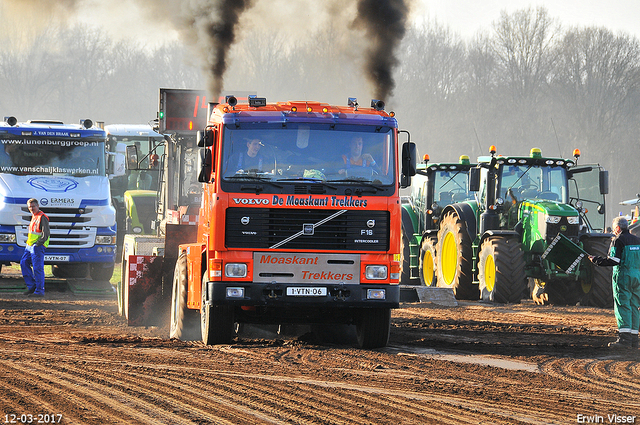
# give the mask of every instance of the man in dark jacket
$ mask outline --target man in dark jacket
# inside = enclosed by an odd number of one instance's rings
[[[612,278],[614,302],[614,311],[618,328],[618,340],[609,344],[610,348],[638,348],[638,335],[640,324],[640,239],[629,233],[628,222],[625,217],[616,217],[612,224],[613,237],[608,257],[589,256],[590,261],[598,266],[614,266]]]

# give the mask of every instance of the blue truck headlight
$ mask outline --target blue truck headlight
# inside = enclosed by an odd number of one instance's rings
[[[387,266],[379,265],[367,265],[365,271],[365,278],[373,280],[386,280],[388,271]]]
[[[15,233],[2,233],[4,234],[0,234],[0,243],[16,243],[16,237]]]
[[[96,237],[95,244],[100,245],[112,245],[116,244],[116,237],[114,234],[113,236],[109,235],[97,235]]]
[[[243,278],[247,276],[247,265],[244,263],[226,263],[225,266],[225,276],[231,278]]]

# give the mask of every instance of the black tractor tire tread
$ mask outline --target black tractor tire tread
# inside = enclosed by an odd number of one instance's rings
[[[479,300],[479,291],[478,286],[473,284],[472,255],[472,242],[466,228],[466,224],[459,217],[456,213],[448,213],[441,219],[440,228],[438,232],[436,252],[436,285],[439,287],[448,287],[452,288],[457,299],[466,300]],[[449,231],[455,236],[457,247],[458,264],[454,280],[451,285],[446,285],[444,277],[441,262],[442,245],[445,240],[445,236]]]
[[[481,294],[481,298],[485,301],[491,301],[502,304],[513,303],[520,303],[527,289],[527,278],[525,272],[525,261],[524,256],[519,239],[514,237],[492,237],[485,240],[482,244],[480,249],[478,269],[479,287]],[[487,254],[486,250],[490,250],[490,253],[493,257],[495,268],[495,280],[494,289],[492,293],[487,290],[484,278],[484,264]]]

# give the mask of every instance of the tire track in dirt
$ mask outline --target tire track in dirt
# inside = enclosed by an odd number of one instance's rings
[[[136,421],[142,424],[192,424],[193,422],[185,419],[181,416],[167,411],[158,411],[155,405],[138,397],[133,396],[123,391],[117,390],[107,385],[90,381],[79,376],[73,376],[50,367],[43,367],[33,360],[28,367],[13,363],[10,367],[24,375],[30,375],[35,377],[30,379],[36,388],[42,387],[48,392],[53,393],[63,391],[65,397],[72,398],[78,406],[89,404],[102,413],[108,423],[132,423]],[[45,383],[45,379],[50,382]]]
[[[559,379],[572,382],[585,388],[585,392],[590,390],[595,393],[599,394],[599,399],[603,399],[604,394],[610,396],[605,400],[609,403],[621,405],[640,407],[640,402],[634,400],[640,400],[640,376],[637,372],[638,362],[633,362],[614,360],[574,359],[561,359],[550,359],[541,364],[541,369],[548,374]],[[626,371],[628,370],[636,371],[622,377],[616,376],[618,371]]]

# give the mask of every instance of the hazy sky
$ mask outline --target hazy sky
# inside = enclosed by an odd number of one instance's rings
[[[413,19],[417,22],[433,22],[434,20],[451,28],[466,40],[470,39],[478,31],[490,31],[492,22],[499,19],[501,11],[511,12],[529,7],[545,6],[552,17],[559,19],[564,26],[603,26],[615,32],[623,31],[640,38],[640,0],[440,0],[415,0]],[[116,38],[133,36],[140,41],[148,45],[153,46],[170,39],[177,39],[177,34],[164,23],[152,21],[138,9],[137,2],[123,0],[85,0],[78,3],[83,10],[80,15],[84,22],[97,22]],[[282,29],[289,28],[299,37],[300,33],[296,25],[305,22],[308,28],[328,17],[322,9],[323,2],[295,0],[256,0],[252,22],[266,29]],[[108,13],[118,9],[119,13]],[[274,15],[273,10],[281,11]]]
[[[431,22],[434,18],[439,22],[448,26],[466,39],[470,38],[479,30],[489,30],[492,22],[498,20],[501,11],[506,10],[509,14],[516,10],[532,7],[543,6],[547,9],[552,17],[559,19],[563,26],[603,26],[615,32],[623,31],[640,38],[640,1],[636,0],[523,0],[418,0],[418,9],[415,14],[415,19],[425,19]]]

